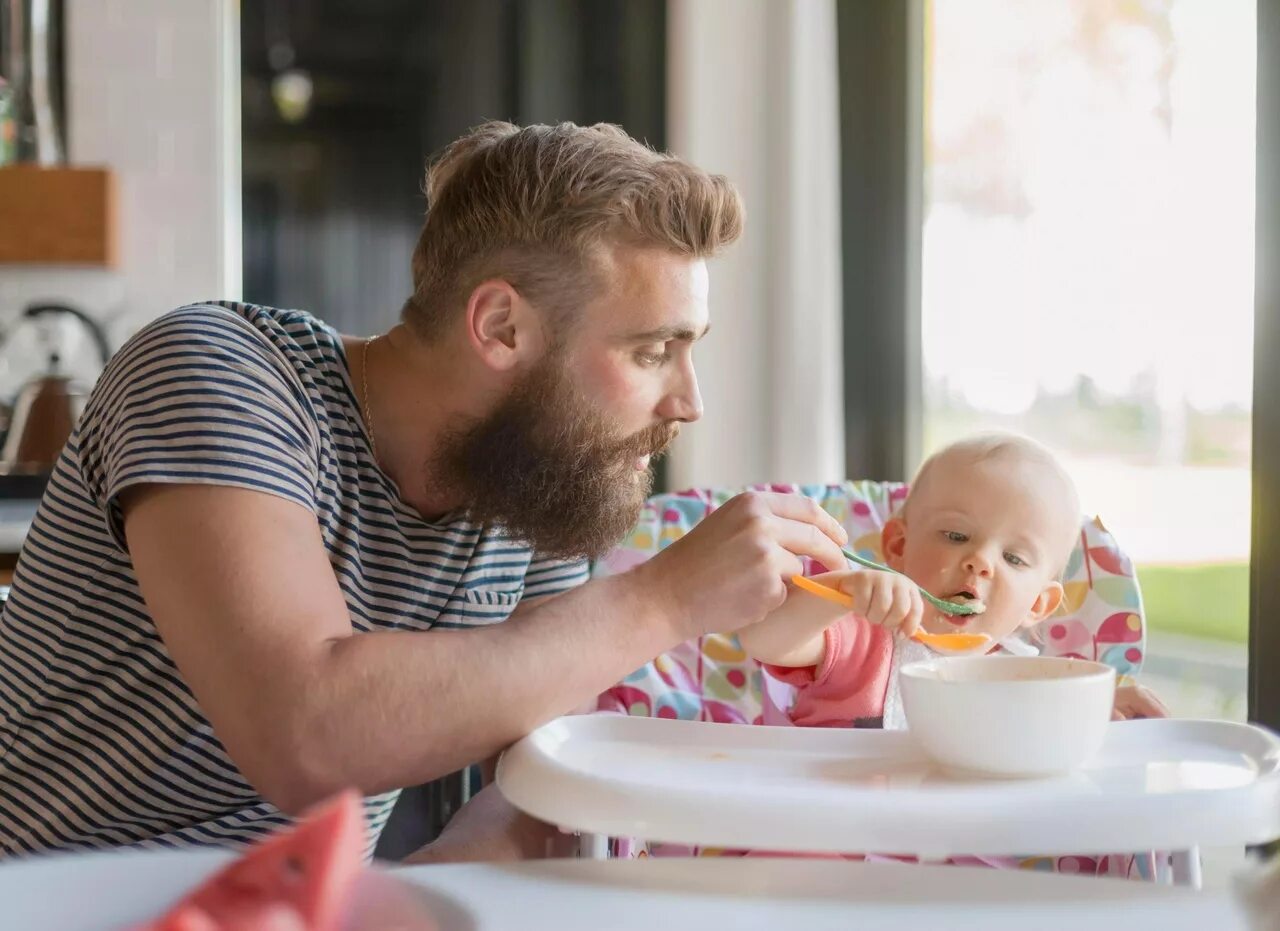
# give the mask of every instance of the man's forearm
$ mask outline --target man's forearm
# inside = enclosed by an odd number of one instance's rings
[[[301,784],[286,792],[294,809],[343,786],[354,785],[368,794],[428,781],[497,752],[542,723],[574,709],[675,643],[679,634],[664,614],[663,601],[626,576],[596,581],[537,605],[519,610],[506,623],[468,631],[362,633],[334,640],[316,667],[299,723],[304,730],[290,741],[300,755]]]

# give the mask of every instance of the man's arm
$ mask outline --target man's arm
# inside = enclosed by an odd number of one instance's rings
[[[235,764],[265,798],[293,813],[341,787],[354,786],[367,794],[425,782],[491,755],[536,727],[604,690],[663,650],[708,630],[729,629],[755,621],[785,598],[784,578],[800,569],[799,554],[832,562],[844,532],[811,502],[790,496],[752,495],[730,501],[686,537],[631,573],[597,581],[517,612],[505,623],[467,631],[383,632],[355,635],[313,513],[284,499],[231,487],[187,485],[137,486],[124,494],[126,534],[140,586],[161,637]]]

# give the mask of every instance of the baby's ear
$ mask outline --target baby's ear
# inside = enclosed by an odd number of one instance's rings
[[[906,523],[899,517],[894,517],[887,522],[882,531],[881,539],[882,551],[887,565],[894,570],[901,572],[903,567],[906,538]]]
[[[1021,626],[1028,627],[1032,626],[1047,618],[1056,612],[1062,603],[1064,595],[1064,590],[1062,584],[1056,580],[1048,582],[1036,599]]]

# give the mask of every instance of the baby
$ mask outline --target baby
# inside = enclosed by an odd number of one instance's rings
[[[990,651],[1027,652],[1028,646],[1013,635],[1053,615],[1063,600],[1061,576],[1079,533],[1079,503],[1073,483],[1052,454],[1037,443],[1015,435],[983,435],[954,443],[930,457],[922,466],[900,513],[885,524],[882,534],[884,561],[898,573],[862,570],[829,572],[814,578],[847,594],[853,601],[852,612],[798,590],[763,621],[738,633],[743,650],[766,666],[766,672],[798,689],[788,716],[796,725],[903,727],[897,696],[896,670],[903,661],[929,655],[927,648],[905,639],[918,628],[934,633],[962,631],[990,636]],[[1113,717],[1165,717],[1168,712],[1153,694],[1137,685],[1118,686]],[[923,601],[917,586],[946,601],[981,601],[986,609],[966,617],[945,615]]]

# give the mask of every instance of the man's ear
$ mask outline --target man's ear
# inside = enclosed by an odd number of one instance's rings
[[[1064,587],[1058,580],[1053,580],[1046,585],[1037,597],[1021,626],[1026,627],[1033,626],[1054,614],[1062,603],[1064,596]]]
[[[901,517],[893,517],[885,525],[882,531],[881,538],[882,551],[887,565],[894,570],[901,572],[904,562],[906,538],[906,523]]]
[[[535,310],[510,283],[502,279],[488,279],[477,285],[469,296],[464,320],[468,342],[485,365],[496,371],[505,372],[540,356],[545,349],[545,335]]]

